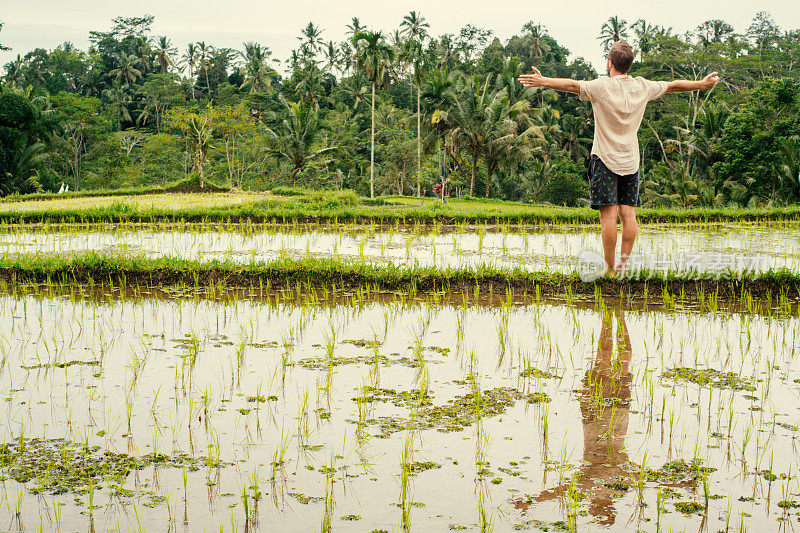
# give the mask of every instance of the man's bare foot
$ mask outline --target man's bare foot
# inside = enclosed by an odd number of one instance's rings
[[[616,276],[617,276],[621,277],[625,275],[627,267],[627,265],[621,263],[616,266],[615,272]]]

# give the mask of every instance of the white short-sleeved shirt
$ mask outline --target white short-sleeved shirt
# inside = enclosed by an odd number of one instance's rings
[[[642,77],[633,77],[626,74],[612,77],[604,76],[594,80],[579,82],[581,99],[592,102],[595,121],[594,139],[591,153],[597,155],[612,172],[621,175],[631,175],[639,169],[640,155],[637,135],[647,103],[663,95],[667,89],[667,82],[648,80]]]

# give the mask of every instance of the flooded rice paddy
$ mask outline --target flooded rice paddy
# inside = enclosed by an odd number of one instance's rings
[[[800,497],[797,475],[800,377],[800,317],[790,308],[766,314],[704,313],[598,299],[587,302],[501,300],[492,306],[395,296],[380,299],[284,300],[279,297],[216,301],[199,298],[131,299],[112,292],[93,298],[72,294],[19,292],[0,296],[0,391],[2,506],[0,529],[58,531],[513,531],[601,530],[608,531],[734,531],[795,530]],[[174,233],[129,233],[120,235],[158,251],[157,242],[182,246]],[[188,236],[187,250],[201,249],[213,235]],[[96,231],[88,242],[96,246],[106,233]],[[230,233],[229,241],[256,243]],[[61,237],[45,233],[43,240],[56,243]],[[259,239],[298,239],[277,234]]]
[[[326,257],[386,264],[449,267],[490,265],[540,271],[573,271],[583,250],[600,251],[599,229],[585,226],[480,227],[338,226],[309,227],[233,225],[206,226],[198,225],[101,225],[87,226],[51,225],[6,227],[0,233],[0,255],[35,253],[47,254],[88,251],[142,255],[150,257],[172,256],[188,259],[223,259],[235,261],[269,260],[284,257]],[[637,248],[639,256],[651,267],[677,270],[722,268],[743,261],[754,271],[784,268],[800,270],[800,222],[691,225],[648,225],[640,227]]]

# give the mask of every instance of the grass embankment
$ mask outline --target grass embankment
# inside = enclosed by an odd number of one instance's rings
[[[293,290],[320,288],[356,289],[367,287],[376,291],[432,292],[484,294],[501,293],[510,290],[519,293],[563,296],[568,295],[624,294],[633,297],[661,297],[665,299],[677,297],[727,299],[782,296],[791,300],[800,297],[800,275],[787,270],[773,271],[761,274],[746,274],[739,279],[706,279],[640,272],[636,278],[619,280],[604,278],[592,283],[583,282],[577,273],[528,272],[523,270],[488,267],[472,267],[452,268],[386,266],[327,259],[282,259],[266,262],[238,263],[226,261],[199,261],[175,258],[157,258],[105,255],[90,252],[77,255],[32,256],[7,257],[0,259],[0,279],[5,283],[54,283],[92,286],[107,283],[117,285],[156,287],[176,286],[203,287],[270,287],[276,289],[287,287]]]
[[[106,197],[134,196],[170,193],[201,193],[206,194],[210,193],[231,192],[234,188],[226,184],[219,184],[206,180],[201,188],[198,178],[190,177],[162,185],[154,185],[109,189],[102,189],[71,191],[60,193],[47,192],[22,195],[13,195],[3,198],[1,202],[31,202],[47,200],[77,198]]]
[[[0,223],[63,223],[232,222],[283,223],[292,222],[409,224],[418,223],[469,224],[597,224],[597,213],[589,208],[571,208],[490,200],[449,200],[445,206],[433,198],[386,197],[373,200],[358,197],[350,191],[319,192],[277,188],[274,193],[204,193],[152,192],[125,196],[111,195],[35,198],[19,197],[0,201]],[[800,220],[800,206],[779,208],[749,209],[703,209],[643,208],[639,210],[640,223],[689,223]]]

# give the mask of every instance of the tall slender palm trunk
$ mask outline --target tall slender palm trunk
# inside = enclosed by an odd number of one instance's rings
[[[370,197],[374,199],[374,162],[375,140],[375,82],[373,82],[372,87],[371,117],[371,140],[370,163]]]
[[[421,88],[418,84],[417,99],[417,164],[417,197],[421,196],[420,186],[421,178]]]
[[[473,159],[472,164],[470,184],[470,196],[474,196],[474,189],[477,170],[478,162],[478,157],[473,154]]]

